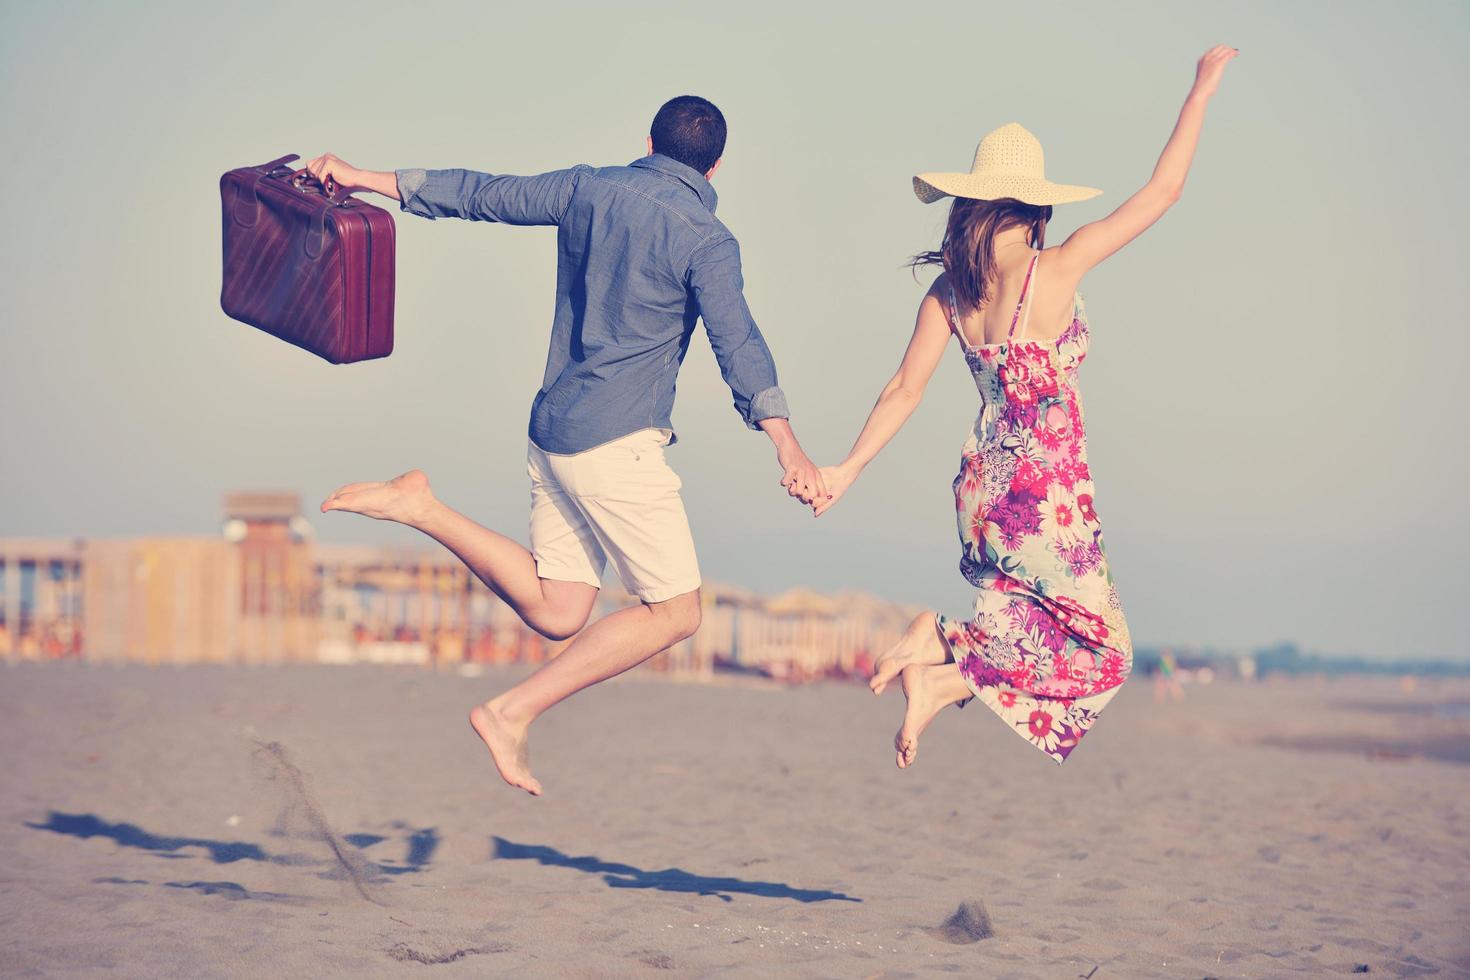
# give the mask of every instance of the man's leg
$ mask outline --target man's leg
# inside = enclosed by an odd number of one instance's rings
[[[586,627],[568,647],[523,682],[470,711],[470,724],[485,742],[504,781],[539,796],[542,786],[530,773],[527,757],[527,729],[540,714],[574,693],[635,667],[664,649],[694,634],[702,620],[698,590],[669,599],[620,610]]]
[[[351,484],[334,491],[321,506],[322,511],[342,510],[382,520],[390,520],[418,529],[448,548],[475,573],[482,582],[510,605],[527,625],[549,638],[563,639],[573,635],[585,624],[598,594],[598,587],[583,581],[560,581],[540,578],[531,552],[517,542],[488,529],[443,504],[433,495],[426,476],[416,469],[389,481]]]
[[[525,760],[526,730],[540,714],[575,692],[627,670],[696,632],[701,620],[700,579],[692,535],[679,493],[681,482],[663,457],[668,432],[647,428],[576,456],[547,458],[546,482],[562,489],[583,523],[564,522],[580,533],[583,525],[596,539],[597,554],[611,560],[628,590],[642,599],[642,605],[622,610],[586,627],[571,645],[521,684],[471,711],[471,723],[489,747],[503,779],[536,795],[541,785],[531,776]],[[571,567],[571,560],[555,556],[575,554],[569,542],[548,533],[543,536],[548,560]]]

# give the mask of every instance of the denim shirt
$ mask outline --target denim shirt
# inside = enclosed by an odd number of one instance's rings
[[[738,241],[714,215],[718,197],[709,182],[698,171],[655,153],[624,167],[595,168],[583,165],[530,177],[494,175],[458,169],[395,171],[402,210],[428,218],[453,217],[518,225],[557,225],[558,261],[555,310],[544,380],[532,406],[529,436],[546,453],[575,454],[647,427],[670,429],[677,372],[687,352],[696,321],[702,319],[720,370],[732,392],[736,410],[752,429],[761,419],[789,416],[770,352],[745,303]]]

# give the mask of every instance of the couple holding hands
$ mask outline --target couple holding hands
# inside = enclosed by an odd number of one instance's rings
[[[1114,211],[1048,248],[1044,239],[1053,206],[1094,197],[1101,191],[1046,180],[1041,145],[1014,122],[984,136],[969,173],[925,173],[912,180],[921,202],[954,199],[942,243],[911,261],[942,268],[923,298],[908,348],[844,462],[819,470],[803,452],[793,432],[770,352],[745,303],[738,241],[715,216],[714,178],[727,140],[724,116],[707,100],[683,95],[661,106],[652,123],[645,156],[624,167],[581,166],[528,177],[451,170],[362,171],[327,153],[307,164],[316,179],[389,196],[414,215],[558,227],[556,302],[546,372],[530,414],[528,457],[531,491],[530,550],[439,502],[420,470],[383,482],[349,484],[330,494],[321,507],[414,526],[447,547],[531,627],[549,638],[576,640],[524,681],[469,712],[506,783],[540,796],[527,759],[527,729],[545,710],[576,692],[631,668],[694,633],[701,620],[699,569],[677,477],[667,463],[676,376],[700,319],[739,415],[773,441],[786,491],[821,514],[836,504],[912,413],[953,335],[978,386],[982,403],[954,482],[963,576],[978,589],[973,616],[962,621],[931,613],[917,617],[896,647],[879,657],[870,687],[878,694],[897,679],[909,703],[894,745],[900,768],[914,763],[919,735],[941,709],[978,697],[1016,732],[1062,763],[1127,677],[1133,660],[1128,630],[1107,564],[1088,460],[1077,374],[1089,344],[1089,325],[1078,286],[1090,270],[1150,227],[1179,198],[1198,140],[1206,108],[1235,49],[1220,45],[1205,54],[1171,135],[1148,182]],[[640,603],[588,624],[608,559]]]

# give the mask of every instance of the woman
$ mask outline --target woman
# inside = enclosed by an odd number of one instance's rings
[[[912,414],[952,334],[958,339],[982,397],[982,410],[966,443],[954,488],[962,547],[961,572],[979,590],[972,619],[962,622],[932,613],[917,617],[898,646],[879,659],[870,687],[878,695],[898,676],[909,704],[894,744],[900,769],[914,763],[919,735],[942,708],[978,697],[1010,726],[1061,764],[1129,674],[1133,657],[1128,630],[1106,561],[1088,464],[1077,373],[1088,347],[1089,329],[1078,286],[1087,272],[1145,231],[1179,198],[1195,150],[1207,105],[1236,49],[1219,45],[1200,58],[1195,82],[1150,180],[1111,215],[1078,229],[1061,246],[1045,247],[1045,230],[1055,204],[1084,200],[1102,192],[1045,180],[1041,147],[1032,134],[1013,122],[981,140],[972,172],[915,176],[914,191],[923,203],[954,197],[942,248],[916,256],[912,264],[944,267],[920,305],[915,330],[898,371],[885,387],[846,460],[823,471],[829,494],[817,515],[833,506]]]

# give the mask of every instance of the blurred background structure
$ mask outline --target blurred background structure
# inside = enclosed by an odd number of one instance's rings
[[[226,495],[218,536],[111,539],[0,539],[0,656],[12,661],[67,658],[148,664],[321,662],[450,665],[464,663],[540,663],[562,648],[533,632],[450,553],[440,550],[318,543],[300,511],[300,497],[290,492],[236,492]],[[867,676],[874,654],[895,642],[916,610],[860,594],[826,595],[799,588],[770,598],[715,583],[705,584],[703,626],[697,635],[655,658],[651,669],[698,677],[723,669],[752,672],[795,682],[830,676]],[[612,587],[600,596],[598,614],[637,600]]]
[[[298,493],[232,492],[224,497],[220,530],[214,536],[107,539],[0,538],[0,661],[75,659],[153,664],[216,663],[266,664],[291,662],[408,664],[428,667],[543,662],[566,646],[537,635],[447,551],[441,549],[321,543],[300,511]],[[920,609],[854,591],[829,593],[798,587],[769,597],[723,583],[705,582],[703,625],[696,635],[654,658],[646,668],[686,679],[710,679],[717,672],[746,673],[794,684],[826,678],[867,678],[875,657],[893,644]],[[1287,643],[1247,651],[1173,646],[1135,650],[1135,673],[1160,676],[1175,697],[1181,685],[1209,683],[1220,676],[1251,680],[1271,674],[1388,673],[1407,676],[1470,673],[1470,665],[1448,660],[1387,660],[1313,655]],[[615,585],[603,589],[595,616],[637,601]]]

